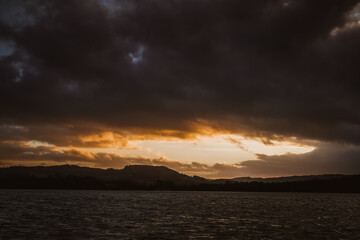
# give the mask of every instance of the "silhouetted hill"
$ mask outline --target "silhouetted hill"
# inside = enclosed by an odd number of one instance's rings
[[[177,172],[164,166],[159,166],[137,165],[131,165],[126,167],[118,172],[120,178],[127,179],[135,179],[139,182],[146,183],[157,181],[172,181],[175,183],[182,184],[186,183],[203,182],[207,180],[201,179],[188,176]]]
[[[193,177],[182,174],[163,166],[132,165],[120,170],[114,169],[101,169],[75,166],[73,165],[65,165],[61,166],[39,167],[16,167],[0,168],[0,188],[47,189],[103,189],[136,190],[186,190],[209,191],[251,191],[292,192],[337,192],[360,193],[360,175],[337,175],[299,176],[275,178],[242,178],[210,180],[195,176]]]
[[[324,175],[315,175],[295,176],[280,177],[268,178],[259,178],[245,177],[241,177],[229,179],[218,179],[214,180],[215,182],[222,183],[229,181],[234,182],[249,182],[247,183],[254,182],[275,183],[291,182],[302,181],[323,180],[336,179],[340,179],[346,177],[346,175],[338,174],[326,174]]]
[[[82,178],[90,178],[94,180],[99,180],[105,182],[125,182],[133,184],[149,185],[161,182],[171,182],[174,184],[188,184],[204,182],[207,180],[199,177],[192,177],[182,174],[163,166],[132,165],[120,170],[114,169],[102,169],[85,167],[81,167],[74,165],[63,165],[61,166],[53,166],[45,167],[41,166],[37,167],[16,167],[0,168],[0,179],[4,181],[6,179],[35,178],[43,179],[46,178],[67,178],[71,177]]]

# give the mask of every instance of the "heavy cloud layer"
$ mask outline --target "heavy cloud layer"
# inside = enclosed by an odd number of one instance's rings
[[[0,103],[1,139],[22,141],[37,140],[62,145],[84,146],[84,142],[79,141],[78,136],[108,131],[115,132],[121,141],[123,132],[129,129],[148,132],[174,131],[180,138],[200,130],[196,126],[203,124],[217,129],[250,136],[273,138],[278,136],[310,139],[337,144],[360,145],[360,69],[358,65],[360,58],[359,0],[326,0],[210,1],[175,0],[171,1],[149,0],[144,1],[110,0],[69,1],[45,0],[23,1],[0,1]],[[17,134],[7,134],[15,129],[19,130]],[[22,127],[31,131],[21,133]]]

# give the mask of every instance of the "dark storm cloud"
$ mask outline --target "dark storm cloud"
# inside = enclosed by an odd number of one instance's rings
[[[144,129],[148,131],[173,130],[188,133],[197,131],[193,123],[205,123],[217,129],[270,138],[294,136],[300,138],[360,145],[360,66],[360,55],[359,0],[329,0],[205,1],[180,0],[166,1],[152,0],[140,1],[90,0],[86,1],[74,0],[68,1],[44,0],[24,1],[0,1],[0,136],[0,141],[42,141],[61,146],[100,146],[100,142],[83,143],[79,137],[106,131],[116,131],[120,129]],[[259,157],[267,163],[276,164],[272,158]],[[255,167],[250,161],[246,168]],[[124,134],[117,132],[119,139]]]
[[[90,122],[105,126],[190,130],[187,123],[203,118],[234,130],[239,128],[271,136],[273,134],[355,143],[360,143],[359,84],[360,69],[357,65],[359,58],[360,32],[356,27],[331,36],[332,30],[346,26],[347,14],[358,4],[356,0],[242,1],[44,1],[15,1],[12,5],[3,0],[0,27],[4,41],[12,42],[15,49],[5,50],[6,55],[1,57],[1,117],[3,122],[21,125],[70,123],[79,125],[83,122]]]
[[[92,162],[91,154],[88,154],[75,149],[70,149],[64,150],[60,149],[55,146],[47,145],[39,145],[41,146],[32,145],[26,142],[0,142],[0,165],[5,165],[1,162],[5,162],[5,164],[10,161],[13,162],[22,162],[41,161],[64,162],[72,161],[83,162]]]
[[[296,175],[306,175],[339,173],[348,174],[358,174],[360,171],[360,150],[358,147],[354,147],[339,145],[329,145],[320,147],[312,152],[301,154],[291,154],[276,156],[258,155],[259,160],[254,160],[241,162],[238,166],[242,168],[242,172],[251,176],[273,176]]]
[[[41,142],[54,144],[59,147],[66,147],[70,146],[75,147],[100,148],[112,147],[115,148],[126,148],[128,144],[128,137],[126,134],[119,132],[99,132],[97,128],[93,126],[88,126],[84,125],[76,127],[62,124],[54,125],[44,125],[31,125],[26,127],[14,125],[0,125],[0,141],[24,141],[35,140]]]

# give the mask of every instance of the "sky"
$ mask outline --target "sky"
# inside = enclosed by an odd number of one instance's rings
[[[28,166],[74,164],[82,166],[105,168],[120,168],[133,164],[162,165],[186,174],[212,178],[226,178],[246,176],[265,177],[337,173],[346,174],[360,174],[360,0],[268,0],[250,1],[228,0],[38,0],[0,0],[0,166]]]

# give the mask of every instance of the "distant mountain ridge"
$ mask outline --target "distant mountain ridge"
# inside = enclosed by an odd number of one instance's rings
[[[230,181],[239,182],[249,182],[247,183],[254,182],[274,183],[291,182],[303,181],[318,180],[339,179],[347,176],[349,175],[339,174],[324,174],[322,175],[313,175],[293,176],[278,177],[264,178],[260,178],[244,177],[240,177],[228,179],[216,179],[213,181],[222,182]]]
[[[130,165],[122,169],[102,169],[85,167],[81,167],[74,165],[60,165],[62,166],[16,167],[10,167],[0,168],[0,188],[7,189],[87,189],[132,190],[169,190],[224,191],[247,191],[270,192],[337,192],[360,193],[360,175],[344,175],[336,174],[282,177],[278,178],[257,178],[243,177],[231,179],[217,179],[213,180],[207,179],[201,177],[185,175],[164,166]]]
[[[207,180],[200,177],[191,177],[187,175],[179,173],[176,171],[163,166],[135,165],[130,165],[126,166],[122,169],[104,169],[84,167],[73,165],[61,165],[59,166],[49,166],[27,167],[17,166],[5,168],[0,168],[0,178],[7,177],[34,177],[45,178],[51,176],[62,176],[93,177],[100,180],[111,181],[129,180],[144,184],[150,184],[159,181],[170,181],[182,184],[187,183],[203,182]]]

